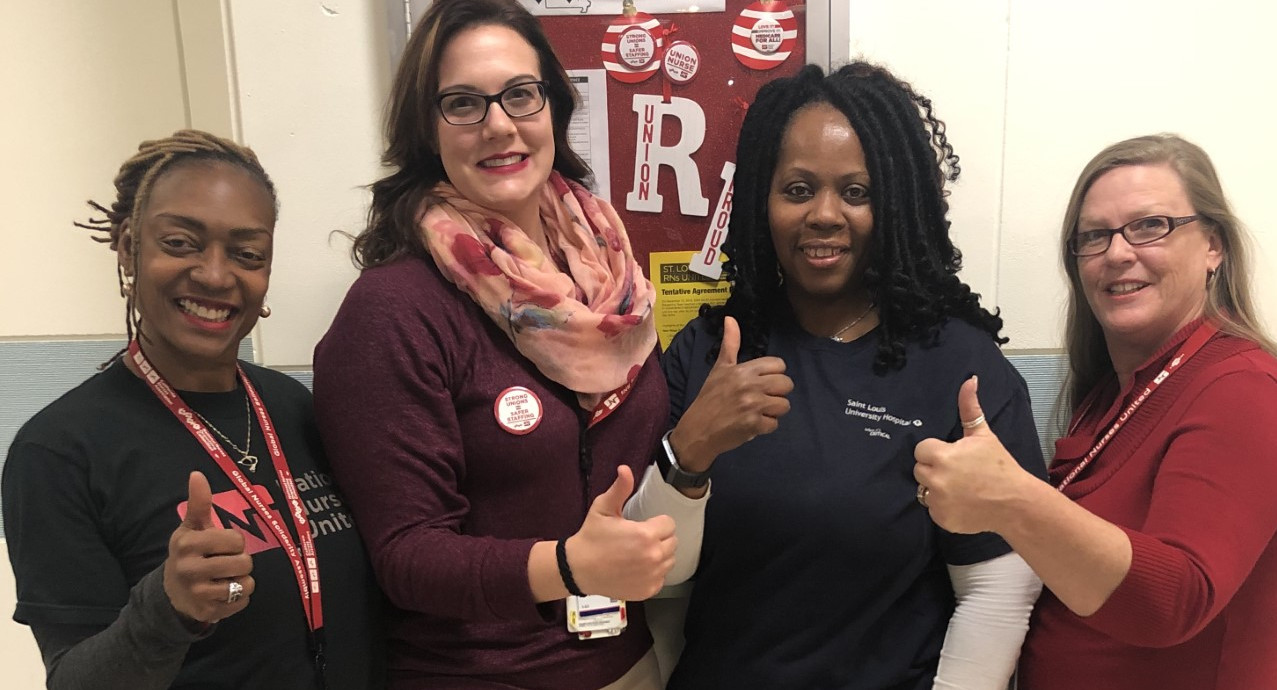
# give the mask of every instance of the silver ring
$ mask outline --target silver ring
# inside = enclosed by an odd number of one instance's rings
[[[930,508],[927,502],[927,498],[929,494],[929,488],[919,483],[916,493],[916,500],[925,508]]]
[[[985,424],[986,420],[984,415],[982,413],[979,417],[969,422],[961,422],[961,426],[965,429],[973,429]]]
[[[234,580],[228,581],[228,594],[226,602],[232,604],[238,601],[243,596],[244,588],[240,583]]]

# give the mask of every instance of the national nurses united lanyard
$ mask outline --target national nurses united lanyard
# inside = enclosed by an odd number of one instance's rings
[[[603,397],[590,413],[588,425],[592,427],[614,412],[629,395],[637,379],[639,367],[635,367],[631,371],[627,381],[620,387]]]
[[[1164,381],[1202,348],[1210,338],[1218,332],[1218,327],[1207,319],[1192,334],[1181,349],[1158,374],[1122,412],[1112,425],[1075,467],[1067,474],[1056,488],[1062,492],[1100,453],[1137,410]],[[1082,418],[1084,415],[1079,415],[1078,424]],[[1076,429],[1069,429],[1071,434]]]
[[[270,510],[266,497],[256,489],[196,415],[142,353],[138,340],[129,342],[128,355],[137,366],[149,388],[199,442],[269,527],[290,559],[296,578],[313,645],[314,659],[320,682],[324,683],[324,657],[322,608],[317,557],[306,513],[272,422],[259,395],[242,369],[237,364],[237,374],[252,404],[288,505],[290,518],[298,534],[296,543],[275,511]]]

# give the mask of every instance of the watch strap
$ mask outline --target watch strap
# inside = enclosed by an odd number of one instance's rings
[[[705,486],[709,480],[709,471],[699,473],[686,471],[679,465],[669,440],[672,430],[663,435],[661,443],[661,451],[657,453],[657,462],[658,468],[664,480],[676,489],[697,489]]]

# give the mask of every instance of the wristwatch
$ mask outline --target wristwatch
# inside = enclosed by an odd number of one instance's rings
[[[660,472],[665,481],[676,489],[694,489],[703,487],[708,483],[710,472],[708,471],[698,473],[687,471],[680,467],[669,440],[672,430],[665,433],[662,440],[663,453],[657,453],[657,465]]]

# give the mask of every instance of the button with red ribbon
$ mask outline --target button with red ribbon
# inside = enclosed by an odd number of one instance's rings
[[[733,52],[738,60],[748,68],[756,70],[768,70],[777,67],[787,59],[795,48],[797,37],[797,21],[793,13],[782,0],[759,0],[746,7],[734,22],[731,39]]]
[[[622,14],[608,24],[601,45],[601,58],[604,66],[610,76],[624,83],[635,84],[645,81],[657,72],[661,64],[661,52],[664,46],[664,32],[659,21],[650,15],[638,11],[631,0],[626,0]]]

